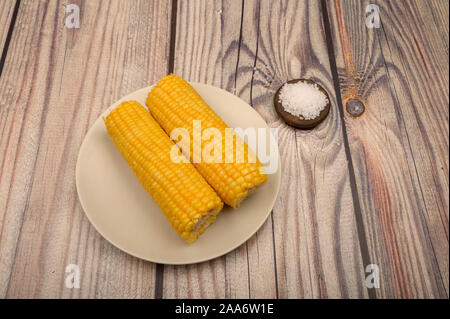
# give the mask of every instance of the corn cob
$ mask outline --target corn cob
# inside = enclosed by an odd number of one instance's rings
[[[174,144],[144,107],[135,101],[124,102],[111,112],[104,120],[108,132],[113,141],[145,189],[159,206],[175,230],[188,242],[193,242],[215,220],[216,216],[223,207],[223,203],[214,191],[197,171],[192,164],[187,161],[179,163],[173,162],[170,157],[170,152]]]
[[[161,79],[152,89],[149,93],[146,102],[147,107],[157,121],[169,135],[176,128],[186,128],[190,135],[190,141],[193,141],[193,131],[194,120],[201,120],[201,129],[215,128],[219,130],[223,137],[227,135],[225,131],[228,127],[226,123],[212,110],[190,84],[178,76],[171,74]],[[225,203],[235,208],[258,186],[267,180],[267,176],[264,172],[261,164],[245,143],[233,131],[233,149],[232,160],[227,162],[224,158],[229,158],[230,154],[225,154],[226,147],[222,147],[222,162],[195,162],[194,157],[194,147],[190,147],[189,153],[183,150],[200,173],[219,195]],[[244,162],[237,162],[236,149],[237,142],[244,144]],[[255,163],[248,162],[248,153],[256,159]],[[202,153],[206,146],[202,143]]]

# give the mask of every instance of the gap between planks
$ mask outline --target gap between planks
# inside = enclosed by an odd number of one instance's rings
[[[1,77],[3,70],[9,46],[14,28],[16,20],[20,5],[20,0],[16,0],[16,2],[13,11],[12,18],[11,18],[6,38],[4,44],[1,57],[0,60],[0,77]],[[2,45],[0,42],[0,46]]]
[[[175,51],[176,34],[177,16],[177,12],[178,0],[172,0],[171,9],[171,16],[169,46],[168,74],[172,74],[174,69]],[[164,264],[156,264],[155,277],[155,291],[154,295],[155,299],[160,299],[163,297],[164,279]]]

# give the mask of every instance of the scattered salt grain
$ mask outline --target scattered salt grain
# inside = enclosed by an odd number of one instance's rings
[[[284,84],[280,91],[279,100],[285,111],[295,116],[300,117],[305,120],[311,120],[319,116],[320,112],[325,109],[326,106],[329,102],[327,96],[321,92],[316,84],[311,84],[300,81],[296,83],[288,83]]]

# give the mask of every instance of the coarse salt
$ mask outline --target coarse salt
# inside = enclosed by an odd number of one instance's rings
[[[311,120],[319,116],[320,112],[325,109],[326,106],[329,102],[327,96],[321,92],[316,84],[311,84],[300,81],[296,83],[288,83],[284,84],[280,91],[279,100],[285,111],[295,116],[300,117],[305,120]]]

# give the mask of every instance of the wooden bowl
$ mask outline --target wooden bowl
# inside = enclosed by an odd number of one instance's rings
[[[290,80],[286,83],[291,84],[296,83],[300,81],[305,82],[309,84],[316,84],[320,91],[325,94],[328,100],[328,103],[325,107],[320,113],[318,117],[310,120],[306,120],[299,116],[295,116],[285,111],[283,107],[281,102],[279,102],[279,95],[282,88],[284,84],[278,89],[274,96],[274,105],[276,110],[278,114],[287,124],[297,128],[304,129],[311,129],[315,127],[319,124],[326,118],[329,113],[331,101],[329,95],[325,89],[320,85],[312,80],[306,79],[293,79],[295,80]]]

